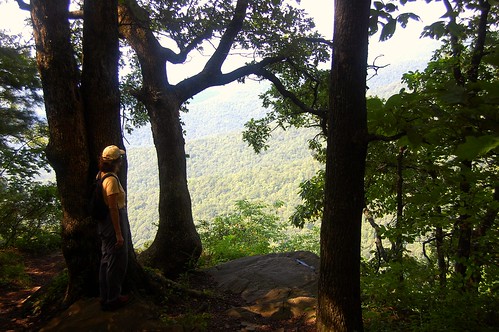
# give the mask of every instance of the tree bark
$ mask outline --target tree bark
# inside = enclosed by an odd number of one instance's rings
[[[227,23],[214,52],[200,72],[174,85],[169,82],[166,67],[167,62],[177,64],[185,62],[190,51],[198,47],[205,38],[209,38],[213,32],[208,30],[195,38],[177,53],[162,46],[153,34],[148,13],[137,4],[135,0],[120,1],[119,12],[120,32],[136,53],[140,64],[143,81],[140,91],[135,91],[135,96],[145,105],[149,116],[158,158],[160,188],[159,209],[159,224],[158,231],[152,245],[141,254],[144,263],[160,269],[166,276],[174,276],[196,261],[201,253],[201,243],[193,222],[190,196],[187,184],[184,140],[179,115],[180,106],[198,93],[210,87],[228,84],[251,74],[263,75],[262,69],[272,64],[282,62],[286,55],[276,55],[248,65],[244,65],[228,73],[222,73],[222,67],[242,30],[250,3],[248,0],[239,0],[235,3],[232,19]]]
[[[397,262],[401,263],[403,255],[403,246],[404,248],[403,238],[400,229],[402,225],[404,217],[403,212],[404,208],[403,195],[403,189],[404,179],[403,175],[404,161],[404,152],[406,151],[406,147],[400,147],[399,152],[397,156],[396,191],[397,210],[395,226],[394,228],[399,230],[396,237],[392,243],[392,259]],[[398,279],[401,281],[403,280],[403,276],[402,271]]]
[[[129,7],[122,5],[120,9],[121,32],[136,51],[140,62],[143,78],[143,85],[141,91],[136,91],[136,96],[146,107],[150,119],[153,138],[157,153],[160,189],[159,208],[159,224],[157,234],[151,246],[140,255],[139,259],[146,265],[160,269],[165,276],[174,277],[183,272],[199,258],[202,249],[201,241],[194,224],[192,215],[190,194],[188,190],[185,153],[185,143],[182,130],[179,111],[183,100],[179,98],[173,86],[169,85],[165,67],[166,59],[164,50],[152,34],[147,28],[148,24],[138,20],[133,11]]]
[[[121,130],[119,80],[118,74],[119,46],[117,9],[117,0],[104,1],[92,0],[85,0],[84,7],[83,50],[83,58],[81,92],[85,107],[85,114],[88,137],[88,147],[91,159],[89,176],[92,183],[98,170],[97,163],[101,151],[107,146],[113,144],[124,148]],[[120,182],[126,189],[126,167],[122,167],[120,174]]]
[[[375,243],[377,250],[378,259],[379,263],[382,260],[386,262],[388,262],[388,258],[382,242],[381,229],[379,225],[375,223],[374,218],[370,213],[369,210],[365,209],[364,212],[365,217],[369,224],[374,228],[375,234]]]
[[[118,42],[117,1],[105,1],[89,0],[85,1],[83,50],[84,56],[81,78],[74,54],[69,23],[69,0],[57,0],[55,1],[32,1],[30,7],[37,53],[37,60],[43,86],[45,105],[49,128],[49,144],[47,150],[47,156],[56,173],[57,184],[64,214],[62,222],[62,250],[68,267],[69,281],[65,302],[70,303],[82,296],[98,296],[98,272],[100,257],[100,245],[95,225],[89,216],[87,207],[90,188],[97,172],[97,160],[100,153],[105,146],[113,144],[123,147],[121,132],[118,70],[119,46]],[[132,248],[130,248],[129,276],[133,276],[133,281],[127,284],[139,284],[140,268],[137,262]],[[126,189],[126,167],[123,167],[120,177],[123,185]]]
[[[83,61],[81,91],[85,109],[86,126],[88,137],[88,148],[90,159],[88,178],[89,189],[93,182],[98,170],[97,164],[100,153],[107,145],[116,145],[124,149],[121,124],[120,107],[119,74],[119,57],[118,0],[105,1],[95,0],[85,0],[84,7],[83,52],[84,56]],[[129,258],[126,282],[127,289],[135,289],[140,285],[144,284],[144,277],[142,268],[137,261],[133,245],[129,249]],[[121,183],[126,191],[127,185],[127,161],[126,154],[119,175]],[[100,247],[97,253],[100,258]]]
[[[441,288],[444,289],[447,283],[447,265],[445,259],[445,254],[443,246],[444,244],[444,235],[443,230],[441,226],[437,226],[435,230],[436,248],[438,262],[439,278],[439,283]]]
[[[470,264],[472,231],[473,231],[472,218],[468,213],[461,213],[456,222],[457,243],[456,254],[455,272],[462,278],[462,291],[466,290],[473,286],[470,282],[470,280],[467,276],[468,265]],[[462,194],[461,207],[468,208],[469,204],[466,199],[472,189],[466,175],[472,166],[471,161],[461,161],[461,180],[459,186]]]
[[[324,214],[321,229],[321,255],[317,317],[317,326],[319,331],[363,331],[360,294],[360,251],[362,211],[364,204],[364,184],[365,162],[367,147],[366,80],[368,46],[369,0],[335,0],[335,7],[332,71],[331,76],[329,130],[327,150],[325,201]]]
[[[168,102],[175,99],[171,97],[158,100],[145,100],[151,121],[153,137],[157,152],[160,183],[159,213],[161,222],[159,224],[156,236],[152,244],[140,257],[145,264],[159,268],[165,276],[174,277],[192,267],[200,256],[202,247],[200,238],[195,228],[192,215],[190,195],[187,184],[185,149],[185,144],[179,117],[179,105],[172,105]]]
[[[69,282],[65,301],[70,303],[81,295],[94,295],[98,289],[95,268],[98,262],[96,252],[98,244],[93,227],[88,221],[88,215],[85,208],[88,183],[88,166],[90,157],[87,151],[87,134],[85,126],[84,109],[79,89],[80,77],[70,40],[70,30],[68,18],[69,0],[55,0],[51,1],[33,0],[31,4],[31,17],[33,24],[37,55],[37,62],[43,86],[45,107],[49,129],[49,143],[46,151],[48,159],[56,174],[57,184],[63,210],[62,231],[62,249],[68,268]]]

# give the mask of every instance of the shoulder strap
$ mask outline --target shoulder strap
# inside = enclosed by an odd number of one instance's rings
[[[107,174],[103,174],[105,175],[99,178],[101,179],[99,179],[101,184],[105,183],[104,182],[104,179],[109,177],[111,176],[115,178],[119,183],[120,181],[117,176],[112,173],[105,173]],[[99,174],[100,176],[100,173]]]
[[[101,182],[103,182],[106,178],[111,176],[116,178],[119,182],[119,180],[116,175],[115,175],[111,173],[106,173],[105,175],[100,178]]]

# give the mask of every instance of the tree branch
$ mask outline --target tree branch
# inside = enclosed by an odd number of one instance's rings
[[[461,55],[461,50],[458,41],[458,36],[453,33],[451,29],[447,29],[450,35],[450,41],[452,52],[453,57],[459,59]],[[456,82],[460,86],[464,85],[465,81],[461,68],[459,60],[458,62],[457,60],[453,66],[453,75]],[[449,0],[442,0],[445,6],[447,11],[447,17],[449,17],[449,26],[452,25],[457,26],[456,17],[457,15],[454,10]]]
[[[306,37],[305,40],[306,41],[314,43],[320,43],[325,44],[333,48],[333,42],[324,38],[314,38]]]
[[[244,22],[248,5],[248,0],[238,0],[236,5],[235,12],[233,18],[222,36],[219,44],[213,55],[211,57],[206,64],[202,72],[213,74],[217,74],[221,72],[221,68],[230,51],[236,37],[241,30]]]
[[[471,61],[471,65],[468,71],[467,75],[469,80],[473,82],[477,82],[478,76],[479,66],[484,55],[484,47],[486,40],[487,31],[488,17],[490,10],[491,6],[489,2],[485,0],[480,0],[479,2],[481,10],[480,17],[477,29],[477,35],[476,40],[473,51]]]
[[[264,68],[261,68],[256,74],[261,76],[273,83],[273,84],[282,96],[291,100],[295,105],[299,107],[302,111],[301,113],[308,113],[313,114],[323,119],[327,116],[327,111],[314,109],[308,106],[298,98],[295,94],[288,90],[286,88],[279,79],[278,77]]]
[[[376,135],[374,134],[368,134],[368,142],[378,141],[382,141],[387,142],[394,141],[402,137],[408,133],[405,132],[401,132],[391,136]]]
[[[76,11],[70,11],[68,17],[68,18],[73,19],[82,19],[83,17],[83,12],[82,10],[78,10]],[[31,11],[31,5],[27,3],[22,0],[14,0],[17,2],[18,6],[21,10],[27,11]]]
[[[272,57],[266,58],[259,62],[245,65],[225,74],[219,73],[214,73],[204,70],[196,75],[186,79],[178,83],[175,88],[177,94],[181,100],[187,100],[187,99],[209,87],[218,86],[228,84],[244,77],[254,74],[258,75],[259,71],[266,66],[283,61],[285,59],[284,55],[279,57]]]
[[[386,263],[387,261],[387,255],[382,242],[381,229],[381,227],[377,224],[376,223],[370,212],[366,207],[363,212],[367,221],[368,221],[370,225],[374,228],[375,232],[375,242],[377,250],[379,255],[378,260],[378,269],[380,264],[380,260],[383,259]]]
[[[31,9],[31,8],[30,4],[28,4],[21,0],[14,0],[16,1],[18,5],[21,10],[30,11]]]
[[[150,28],[150,22],[148,13],[133,0],[130,0],[119,4],[118,8],[119,18],[119,28],[120,34],[126,38],[139,56],[145,57],[145,53],[151,50],[161,57],[162,61],[177,64],[185,62],[188,54],[207,38],[211,36],[213,30],[209,30],[193,39],[187,46],[178,53],[176,53],[172,50],[161,45]]]
[[[373,64],[372,65],[368,65],[367,68],[369,71],[370,69],[374,70],[374,74],[368,78],[367,77],[367,81],[371,80],[373,78],[378,75],[378,70],[381,69],[385,68],[389,66],[389,64],[380,66],[381,65],[376,65],[375,62],[384,55],[379,55],[373,60]]]
[[[299,66],[296,65],[292,60],[288,58],[287,61],[288,64],[297,71],[303,73],[305,77],[307,77],[311,81],[315,83],[315,85],[313,88],[314,94],[313,92],[314,98],[312,104],[309,108],[314,108],[317,100],[318,94],[318,88],[321,82],[316,78],[312,76],[309,72],[305,70],[305,71],[300,70]],[[328,111],[323,111],[325,112],[324,115]],[[325,116],[324,119],[325,121]]]

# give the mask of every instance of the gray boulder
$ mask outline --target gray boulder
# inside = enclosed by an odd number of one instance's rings
[[[278,320],[296,318],[314,319],[317,297],[319,257],[311,252],[300,251],[296,252],[251,256],[231,261],[206,270],[214,279],[220,291],[238,294],[246,301],[248,305],[240,308],[231,308],[229,315],[248,318],[252,315],[260,315],[267,318],[274,318]]]

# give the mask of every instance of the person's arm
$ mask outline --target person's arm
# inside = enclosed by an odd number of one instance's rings
[[[116,238],[116,247],[122,247],[124,243],[124,239],[122,233],[120,225],[119,216],[119,211],[117,199],[118,194],[112,194],[107,197],[108,199],[108,203],[109,211],[114,230],[115,230]]]

